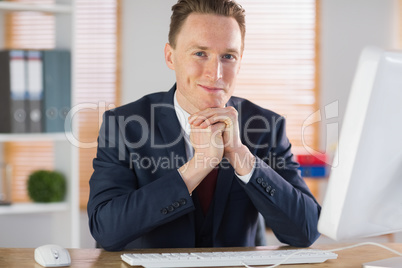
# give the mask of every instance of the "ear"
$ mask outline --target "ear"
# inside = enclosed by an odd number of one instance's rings
[[[173,58],[174,50],[169,43],[166,43],[164,50],[165,57],[165,61],[167,65],[170,69],[175,70]]]

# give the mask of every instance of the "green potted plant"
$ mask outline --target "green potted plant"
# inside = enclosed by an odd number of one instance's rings
[[[41,202],[45,203],[52,202],[59,202],[63,201],[66,193],[66,181],[64,175],[61,173],[56,171],[42,170],[38,170],[31,173],[27,182],[28,194],[31,199],[35,202]]]

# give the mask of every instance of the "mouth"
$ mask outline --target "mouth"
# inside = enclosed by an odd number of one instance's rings
[[[224,88],[214,87],[206,86],[198,84],[198,86],[205,90],[206,91],[210,93],[216,93],[222,91],[224,91]]]

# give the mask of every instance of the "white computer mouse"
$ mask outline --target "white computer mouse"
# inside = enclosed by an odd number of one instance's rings
[[[34,253],[35,261],[39,264],[45,267],[56,267],[69,266],[71,263],[71,259],[68,250],[60,246],[51,244],[47,244],[49,245],[44,245],[37,248],[36,248]]]

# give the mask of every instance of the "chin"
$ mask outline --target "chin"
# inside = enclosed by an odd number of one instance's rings
[[[221,102],[213,101],[212,102],[208,102],[201,106],[204,108],[201,110],[204,110],[208,108],[221,108],[225,107],[226,101],[225,103]]]

